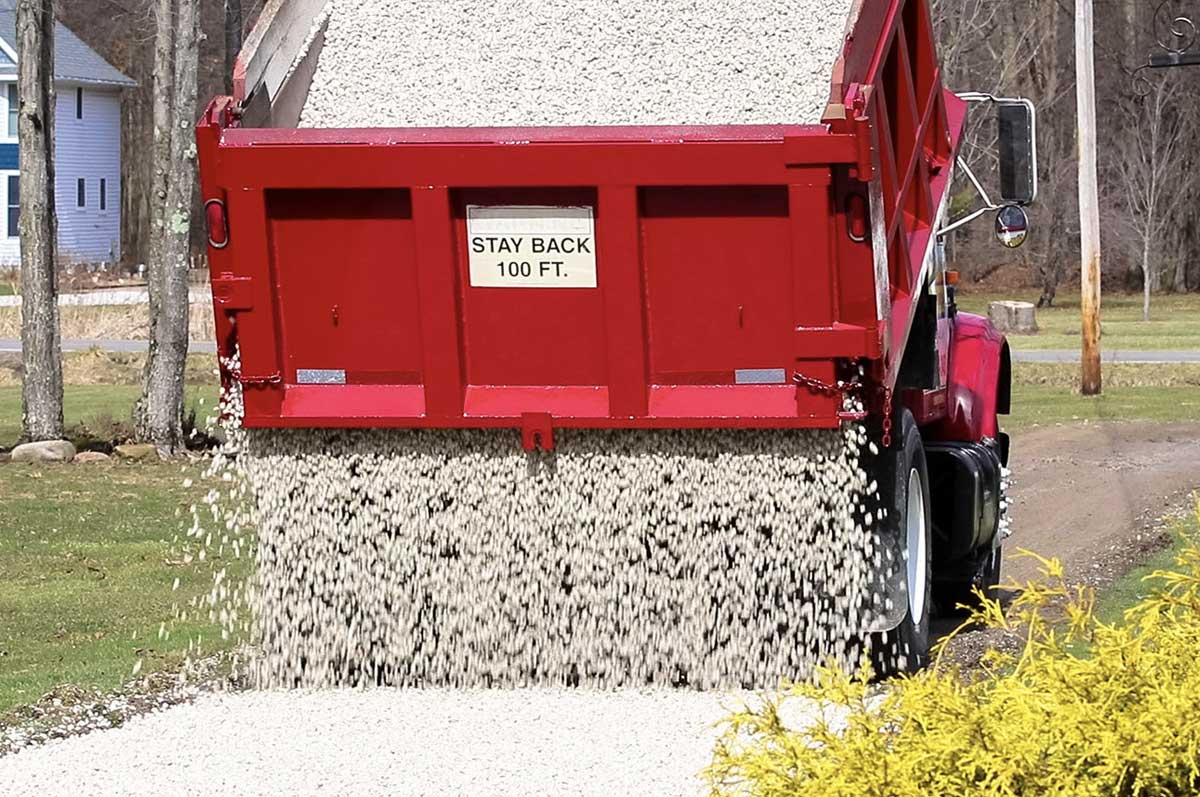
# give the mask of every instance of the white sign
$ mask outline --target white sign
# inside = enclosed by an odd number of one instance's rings
[[[474,287],[525,288],[597,288],[594,211],[591,207],[512,206],[467,206],[467,243],[469,258],[470,284]]]

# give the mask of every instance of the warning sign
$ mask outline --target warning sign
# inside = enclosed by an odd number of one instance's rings
[[[597,288],[594,208],[585,206],[467,206],[467,243],[469,258],[470,284],[474,287],[524,288]]]

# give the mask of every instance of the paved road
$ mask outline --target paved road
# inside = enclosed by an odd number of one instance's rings
[[[1150,351],[1108,350],[1102,352],[1102,362],[1109,363],[1162,364],[1189,363],[1200,363],[1200,351]],[[1076,350],[1032,350],[1020,351],[1014,350],[1012,356],[1015,362],[1044,363],[1076,363],[1080,361],[1080,352]]]
[[[1200,351],[1116,351],[1103,351],[1103,361],[1107,363],[1168,364],[1188,363],[1200,364]],[[82,351],[95,347],[112,352],[130,353],[147,351],[147,342],[135,340],[63,340],[63,351]],[[1079,352],[1072,350],[1045,350],[1041,351],[1013,351],[1012,355],[1015,362],[1044,363],[1077,363],[1080,358]],[[0,353],[21,352],[20,340],[0,339]],[[192,342],[191,351],[197,353],[215,353],[215,342]]]

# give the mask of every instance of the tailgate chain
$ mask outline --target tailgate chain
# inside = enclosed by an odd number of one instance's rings
[[[847,396],[858,392],[862,386],[861,382],[855,381],[838,380],[832,383],[827,383],[819,379],[796,372],[793,379],[797,384],[810,390],[828,397]]]
[[[883,409],[882,428],[882,437],[881,441],[884,449],[890,448],[892,443],[892,430],[893,426],[892,409],[892,399],[893,393],[889,386],[882,386]]]
[[[812,391],[828,397],[840,396],[844,397],[856,394],[864,387],[861,382],[854,380],[840,380],[830,383],[797,372],[794,376],[795,383]],[[891,409],[893,393],[890,387],[884,385],[880,388],[882,395],[882,441],[883,448],[890,448],[892,441],[893,418]]]
[[[247,387],[256,387],[277,385],[282,383],[282,375],[277,371],[268,375],[262,376],[243,376],[240,370],[233,370],[230,374],[236,381]]]

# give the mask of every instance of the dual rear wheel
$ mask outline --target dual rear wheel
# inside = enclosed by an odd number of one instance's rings
[[[931,492],[925,449],[919,429],[910,411],[901,408],[896,416],[898,437],[891,450],[883,453],[892,459],[882,471],[887,474],[883,498],[891,531],[902,550],[906,605],[904,617],[896,628],[872,638],[872,662],[877,673],[883,676],[914,672],[928,665],[932,640],[930,628],[934,605]],[[937,599],[942,613],[954,614],[978,603],[975,587],[987,593],[999,584],[1001,556],[1000,547],[992,547],[977,554],[965,580],[938,584]]]
[[[897,415],[899,437],[893,451],[884,452],[884,456],[893,458],[889,483],[884,485],[885,497],[886,516],[903,549],[906,610],[901,623],[889,632],[875,635],[871,645],[872,664],[877,673],[882,676],[914,672],[926,666],[929,659],[932,579],[931,512],[928,468],[921,436],[911,412],[902,408]]]

